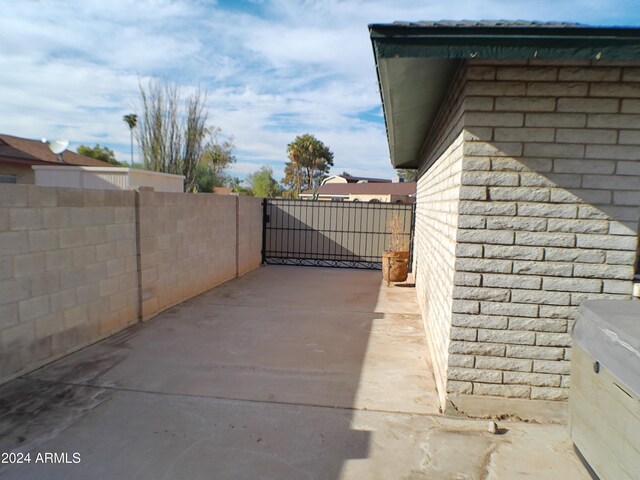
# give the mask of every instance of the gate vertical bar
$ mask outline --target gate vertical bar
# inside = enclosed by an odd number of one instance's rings
[[[266,234],[267,224],[269,220],[267,213],[267,201],[268,201],[265,197],[262,202],[263,212],[262,238],[262,248],[261,252],[262,256],[262,260],[261,262],[263,265],[266,264]]]

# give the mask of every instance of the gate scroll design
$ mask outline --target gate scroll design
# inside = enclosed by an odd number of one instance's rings
[[[411,251],[413,246],[413,236],[415,213],[415,204],[347,202],[336,202],[311,200],[263,199],[263,222],[262,263],[268,264],[334,267],[370,269],[381,269],[381,255],[388,242],[387,222],[395,212],[399,215],[404,227],[404,234]]]

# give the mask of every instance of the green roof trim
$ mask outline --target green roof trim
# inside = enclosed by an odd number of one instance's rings
[[[503,59],[636,61],[640,59],[640,28],[618,27],[594,27],[572,24],[497,21],[498,22],[429,22],[370,25],[369,29],[374,53],[392,163],[395,168],[417,168],[421,149],[459,66],[467,59]]]

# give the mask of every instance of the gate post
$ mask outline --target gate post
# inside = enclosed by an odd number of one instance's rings
[[[269,220],[267,214],[267,200],[265,197],[262,202],[263,211],[262,234],[262,240],[261,257],[262,255],[261,263],[262,265],[266,264],[266,225]]]

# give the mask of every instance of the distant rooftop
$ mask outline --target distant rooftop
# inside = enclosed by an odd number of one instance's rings
[[[356,195],[365,195],[369,194],[374,195],[415,195],[416,191],[416,182],[384,183],[373,183],[331,183],[320,186],[317,191],[317,195],[340,195],[347,196],[351,194]],[[305,191],[304,194],[312,194],[312,191]]]
[[[107,167],[115,167],[112,164],[76,153],[70,150],[66,150],[63,154],[64,163],[60,162],[55,154],[52,153],[48,146],[40,140],[33,140],[4,134],[0,134],[0,162],[28,165],[67,165],[84,166]]]
[[[230,195],[233,193],[233,189],[234,188],[230,187],[218,186],[220,187],[215,187],[213,188],[213,192],[214,194],[223,195]]]
[[[356,183],[360,182],[365,183],[390,183],[393,181],[389,179],[374,178],[370,177],[364,177],[348,175],[332,175],[328,177],[323,180],[323,184],[328,181],[333,179],[340,178],[346,180],[346,183]]]

